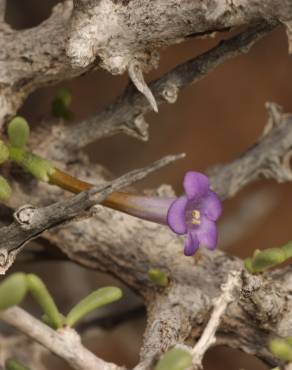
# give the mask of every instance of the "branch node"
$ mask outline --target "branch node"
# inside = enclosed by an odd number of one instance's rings
[[[143,141],[148,141],[149,137],[149,125],[146,121],[143,115],[144,114],[140,114],[135,117],[131,120],[126,122],[126,123],[123,127],[123,131],[127,134],[133,137]]]
[[[174,104],[177,100],[179,91],[178,86],[172,83],[168,83],[170,84],[167,84],[161,93],[162,98],[168,103],[170,104]]]
[[[271,102],[266,102],[265,106],[268,114],[268,121],[264,128],[263,132],[262,137],[265,136],[270,133],[272,129],[278,126],[282,123],[282,120],[283,110],[281,106],[275,103]]]
[[[24,205],[18,209],[13,215],[14,218],[16,222],[20,225],[22,229],[27,230],[29,230],[30,229],[33,222],[33,218],[34,218],[36,212],[36,208],[34,206],[30,205]]]

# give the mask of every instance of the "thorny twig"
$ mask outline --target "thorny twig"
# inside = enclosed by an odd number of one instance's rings
[[[147,125],[142,118],[147,112],[152,110],[146,98],[133,88],[128,88],[124,94],[103,111],[88,118],[73,126],[67,127],[61,127],[60,130],[56,130],[56,136],[53,138],[51,156],[58,158],[72,158],[72,153],[92,142],[102,138],[110,136],[122,132],[143,140],[148,140],[148,132]],[[157,104],[167,103],[175,103],[180,90],[198,81],[204,77],[219,65],[223,63],[229,59],[248,52],[255,43],[274,29],[277,23],[266,23],[264,22],[251,27],[239,34],[227,40],[220,42],[219,45],[201,55],[178,66],[155,81],[152,82],[148,85],[156,100]]]
[[[228,276],[227,281],[221,288],[222,294],[215,300],[212,313],[210,319],[207,324],[199,340],[194,347],[192,351],[193,361],[192,361],[194,369],[198,369],[202,368],[202,361],[204,356],[206,352],[216,341],[215,335],[218,328],[220,324],[221,317],[225,312],[228,306],[234,299],[234,290],[239,284],[241,271],[231,271]]]

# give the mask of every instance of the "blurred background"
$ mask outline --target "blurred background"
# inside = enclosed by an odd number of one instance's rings
[[[176,104],[160,106],[158,114],[148,114],[146,118],[150,126],[150,140],[145,143],[123,135],[119,135],[93,143],[86,149],[92,161],[100,163],[117,176],[132,169],[143,166],[167,154],[185,152],[187,158],[160,171],[138,184],[140,189],[156,187],[163,183],[170,183],[178,192],[182,191],[181,183],[185,171],[191,169],[205,172],[211,166],[232,161],[256,141],[261,134],[267,119],[264,102],[275,102],[281,105],[286,112],[292,112],[292,64],[287,52],[287,41],[283,27],[279,28],[254,46],[250,53],[227,62],[199,82],[180,93]],[[237,256],[246,257],[256,248],[263,248],[281,245],[291,239],[291,219],[290,212],[292,191],[291,184],[277,184],[273,181],[262,180],[246,188],[233,199],[224,203],[224,214],[221,220],[220,247]],[[127,83],[127,76],[112,76],[107,72],[100,70],[95,72],[55,86],[38,90],[29,97],[19,113],[35,124],[50,114],[52,100],[60,87],[69,87],[73,94],[72,110],[76,121],[101,110],[123,91]],[[106,331],[98,328],[87,333],[84,340],[87,346],[101,357],[114,362],[131,366],[137,362],[145,323],[145,313],[140,301],[130,292],[126,292],[127,299],[110,309],[125,313],[129,308],[133,311],[132,318]],[[86,294],[100,286],[113,283],[112,278],[103,274],[87,271],[70,263],[50,263],[15,267],[19,270],[34,271],[43,277],[60,306],[65,311]],[[33,28],[48,17],[57,0],[8,0],[6,20],[15,29]],[[161,58],[159,68],[147,75],[147,80],[155,79],[178,64],[196,56],[217,44],[219,40],[231,36],[224,34],[208,39],[190,39],[186,42],[160,51]],[[205,369],[210,370],[233,369],[267,369],[259,360],[235,350],[218,347],[209,351]],[[50,369],[67,369],[65,364],[52,356],[47,359]]]

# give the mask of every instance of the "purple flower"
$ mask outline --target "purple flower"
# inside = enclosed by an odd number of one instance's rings
[[[185,242],[184,253],[187,256],[194,255],[200,244],[202,244],[212,251],[216,246],[218,238],[217,228],[215,222],[220,215],[222,210],[220,201],[217,195],[210,188],[208,177],[198,172],[190,171],[186,173],[183,184],[186,195],[180,197],[172,203],[168,211],[167,218],[167,222],[170,228],[176,233],[180,235],[187,234]]]
[[[139,218],[162,224],[168,225],[176,234],[182,235],[187,234],[184,251],[185,255],[189,256],[193,255],[201,244],[210,249],[214,249],[217,243],[217,228],[215,222],[221,214],[221,203],[216,193],[210,190],[208,177],[198,172],[190,171],[185,174],[184,183],[185,195],[178,198],[170,198],[151,197],[121,192],[115,192],[110,195],[104,200],[103,205],[129,214]]]

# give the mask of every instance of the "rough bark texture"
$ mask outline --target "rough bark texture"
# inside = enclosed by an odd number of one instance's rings
[[[7,269],[26,242],[42,233],[42,240],[55,245],[72,260],[88,268],[107,272],[115,276],[143,297],[147,310],[148,320],[140,361],[135,370],[151,368],[159,356],[169,348],[187,342],[192,345],[198,340],[212,311],[214,298],[222,309],[215,322],[215,330],[205,343],[212,344],[215,335],[217,344],[225,344],[255,355],[272,366],[279,362],[266,348],[271,335],[292,336],[291,267],[253,277],[245,271],[241,260],[220,251],[212,252],[203,251],[194,258],[188,258],[182,255],[182,240],[164,227],[94,205],[101,200],[92,198],[93,193],[87,192],[71,198],[58,188],[37,182],[26,176],[15,178],[9,165],[5,170],[13,187],[13,196],[7,207],[1,206],[1,215],[32,202],[32,194],[35,207],[26,207],[16,213],[16,221],[0,229],[0,264],[3,270]],[[229,1],[217,0],[193,1],[156,0],[151,2],[138,0],[67,0],[55,7],[51,17],[33,30],[14,31],[1,20],[0,31],[0,128],[19,109],[27,95],[39,87],[72,78],[99,66],[113,73],[121,73],[130,68],[130,76],[154,107],[163,102],[174,103],[180,89],[196,81],[225,60],[247,51],[256,41],[269,32],[280,22],[286,24],[289,36],[292,14],[292,2],[288,0],[237,0]],[[94,140],[122,131],[144,140],[148,137],[147,125],[143,115],[150,110],[149,102],[131,85],[121,97],[103,112],[78,123],[69,131],[59,122],[49,122],[31,135],[31,147],[45,158],[54,160],[68,171],[96,185],[95,191],[102,191],[101,196],[144,176],[145,172],[136,172],[104,187],[104,183],[110,177],[104,168],[90,163],[80,152],[83,146]],[[282,182],[292,180],[290,161],[292,145],[292,115],[284,114],[276,104],[268,104],[269,120],[263,135],[256,143],[233,162],[210,169],[210,177],[213,188],[223,200],[232,197],[245,186],[263,176]],[[158,63],[157,49],[180,41],[189,36],[197,37],[239,26],[249,26],[243,32],[199,57],[178,67],[150,85],[150,91],[144,84],[142,70],[152,69]],[[65,359],[77,369],[81,368],[83,347],[70,357],[71,346],[64,349],[61,344],[53,348],[46,338],[52,334],[35,322],[36,331],[31,336]],[[32,319],[16,308],[0,314],[1,319],[27,333]],[[222,293],[222,285],[234,271],[238,275],[240,288],[230,299]],[[159,268],[168,275],[170,283],[163,289],[150,281],[148,274],[149,268]],[[108,369],[115,368],[85,352],[97,367]],[[157,190],[158,195],[172,190],[164,186]],[[191,351],[195,359],[198,354],[195,347]],[[56,333],[54,339],[61,340]],[[39,336],[45,331],[44,339]]]
[[[183,157],[183,155],[165,157],[149,166],[139,170],[135,170],[121,177],[110,183],[106,183],[100,186],[95,186],[90,189],[79,194],[74,197],[61,201],[55,203],[46,207],[38,208],[30,205],[26,205],[17,210],[14,214],[15,222],[0,229],[0,267],[1,265],[0,273],[4,274],[14,261],[16,256],[27,242],[38,236],[44,231],[63,223],[72,220],[80,215],[91,207],[100,203],[111,193],[129,185],[136,181],[142,179],[152,172],[174,161]]]
[[[42,86],[52,83],[56,83],[67,78],[71,78],[78,74],[78,71],[73,72],[67,60],[65,52],[66,38],[68,23],[72,10],[72,5],[70,1],[66,1],[55,7],[51,17],[35,28],[21,31],[12,30],[6,23],[0,25],[0,115],[0,126],[16,113],[29,93]]]
[[[84,347],[82,346],[79,335],[71,328],[66,328],[56,331],[48,327],[47,325],[36,319],[18,307],[13,307],[0,314],[1,319],[7,323],[11,323],[15,327],[48,348],[57,355],[65,359],[70,364],[73,369],[78,370],[86,369],[91,370],[124,370],[122,368],[99,359],[92,353]]]
[[[143,66],[156,65],[157,57],[152,51],[153,49],[179,42],[186,37],[206,34],[238,26],[251,24],[264,19],[269,20],[290,20],[292,16],[292,9],[291,2],[287,0],[274,2],[273,0],[265,1],[265,7],[260,0],[249,1],[245,0],[233,1],[214,0],[203,2],[185,0],[177,2],[176,0],[157,0],[150,2],[145,2],[138,0],[122,1],[99,0],[95,1],[78,2],[73,14],[67,51],[73,65],[85,67],[93,62],[97,57],[101,59],[102,66],[112,73],[121,73],[125,71],[132,60],[137,59]]]
[[[148,312],[148,325],[145,335],[145,341],[141,354],[141,359],[148,362],[170,347],[187,339],[194,340],[198,338],[212,306],[212,300],[220,294],[220,287],[230,271],[240,271],[243,263],[238,259],[220,252],[204,253],[195,259],[182,256],[182,240],[164,227],[99,207],[93,208],[90,213],[91,218],[74,222],[45,233],[43,237],[66,253],[70,259],[89,268],[108,272],[116,276],[144,297]],[[271,365],[275,361],[267,349],[267,342],[271,333],[281,336],[290,335],[292,331],[290,320],[289,307],[292,303],[288,297],[289,286],[288,280],[290,268],[277,275],[277,279],[268,276],[253,278],[247,274],[243,274],[243,296],[231,305],[224,316],[217,335],[217,341],[256,355]],[[278,106],[269,104],[270,117],[262,138],[244,154],[233,162],[213,169],[211,179],[214,190],[218,192],[223,199],[233,196],[243,187],[262,175],[282,181],[291,181],[291,171],[286,156],[290,155],[292,144],[292,115],[284,115]],[[172,281],[166,289],[159,289],[148,278],[149,268],[159,268],[167,273]],[[45,186],[47,195],[51,201],[60,195],[57,189],[42,184],[38,187],[33,183],[35,199],[42,203],[42,196]],[[74,169],[83,178],[92,182],[99,170],[93,165],[82,166]],[[30,197],[31,189],[27,188],[27,193],[18,194],[16,199],[26,203]],[[98,184],[102,179],[95,178]]]
[[[61,126],[50,128],[50,133],[41,145],[41,148],[49,147],[51,149],[49,154],[51,158],[64,161],[68,161],[80,149],[96,140],[122,132],[144,141],[148,140],[148,125],[143,116],[148,112],[151,111],[151,107],[145,97],[132,86],[129,87],[122,96],[118,97],[112,104],[103,111],[93,115],[69,128]],[[270,23],[263,22],[250,27],[245,31],[228,40],[221,42],[219,45],[196,58],[190,60],[178,66],[157,80],[151,82],[149,86],[153,93],[156,100],[157,104],[168,103],[172,104],[176,102],[180,90],[200,80],[219,65],[231,58],[242,54],[248,52],[253,45],[264,36],[268,34],[277,24],[276,22]],[[39,147],[39,143],[35,144]]]
[[[263,21],[278,21],[286,23],[288,32],[291,28],[289,22],[292,16],[291,4],[290,0],[265,1],[264,6],[259,0],[249,1],[244,0],[233,2],[218,0],[203,2],[160,0],[149,3],[138,0],[124,1],[100,0],[75,2],[75,8],[71,0],[67,0],[56,6],[50,18],[37,27],[29,30],[19,31],[12,30],[5,22],[0,25],[1,36],[0,41],[1,59],[0,88],[1,126],[17,111],[29,93],[42,86],[79,75],[97,66],[105,68],[113,73],[123,73],[133,61],[145,71],[157,66],[158,59],[157,48],[180,42],[186,37],[207,35],[216,31]]]

